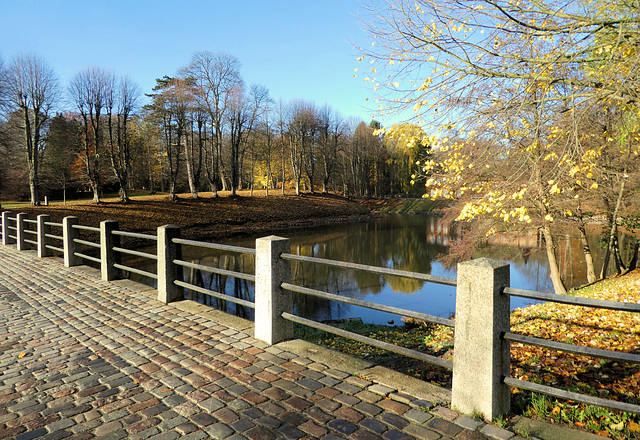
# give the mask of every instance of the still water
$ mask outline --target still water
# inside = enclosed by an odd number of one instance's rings
[[[291,231],[279,234],[291,239],[291,253],[330,259],[405,270],[452,278],[456,277],[455,267],[449,269],[435,259],[438,255],[446,252],[449,245],[456,237],[455,231],[441,225],[438,217],[417,215],[389,215],[365,222]],[[442,317],[449,317],[455,312],[455,287],[446,286],[402,278],[299,262],[292,262],[292,271],[294,284],[378,303],[412,310]],[[391,321],[397,325],[401,324],[401,317],[381,312],[307,296],[294,295],[295,313],[319,321],[353,318],[360,318],[365,322],[385,324]],[[493,256],[491,250],[485,250],[483,256],[509,260],[511,264],[511,287],[547,292],[553,290],[548,275],[548,267],[545,256],[512,247],[506,258],[503,251]],[[182,259],[204,265],[253,274],[254,256],[184,247]],[[242,280],[185,269],[185,281],[225,294],[253,300],[253,284]],[[251,319],[253,310],[195,292],[187,292],[187,297]],[[223,242],[244,247],[255,247],[255,239],[244,239]],[[511,303],[512,309],[532,304],[531,300],[512,298]]]

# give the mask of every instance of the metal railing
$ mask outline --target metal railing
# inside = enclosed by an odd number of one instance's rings
[[[174,284],[179,287],[207,295],[239,305],[250,308],[255,308],[255,302],[231,296],[224,293],[186,282],[183,280],[175,279]],[[179,267],[198,270],[203,272],[243,279],[251,282],[255,282],[255,275],[213,267],[186,261],[179,259],[175,259],[171,262]],[[178,238],[173,238],[171,241],[174,245],[187,246],[231,252],[243,254],[255,255],[255,249],[213,243],[209,243]]]
[[[552,350],[610,360],[618,362],[640,364],[640,355],[630,353],[600,349],[528,336],[507,331],[502,335],[505,340],[544,348]],[[625,412],[640,414],[640,405],[621,402],[569,391],[528,381],[505,376],[503,380],[505,384],[526,390],[590,405],[594,405]],[[640,313],[640,303],[630,303],[544,293],[507,287],[503,291],[505,295],[541,300],[549,302],[617,311]]]
[[[453,370],[452,404],[465,412],[477,411],[492,419],[509,409],[510,386],[555,397],[640,415],[640,405],[627,402],[620,402],[568,391],[511,377],[509,373],[511,342],[626,363],[640,364],[640,355],[558,342],[511,332],[509,319],[510,313],[509,298],[513,296],[585,307],[636,313],[640,312],[640,304],[609,301],[515,289],[509,286],[508,265],[491,260],[479,259],[459,264],[457,279],[327,259],[290,254],[289,240],[270,237],[256,240],[256,249],[181,239],[178,228],[166,226],[158,228],[158,235],[153,235],[119,231],[117,222],[104,221],[97,227],[79,225],[76,217],[66,217],[62,223],[49,222],[47,215],[38,216],[38,220],[29,220],[21,213],[13,217],[3,211],[0,229],[3,244],[15,244],[18,249],[26,249],[26,244],[37,246],[39,256],[51,256],[53,251],[63,253],[65,266],[80,265],[83,259],[100,265],[102,278],[107,281],[120,277],[119,271],[126,271],[157,280],[158,300],[168,302],[182,298],[186,289],[255,309],[255,337],[272,345],[291,336],[293,322],[369,344],[379,348]],[[448,319],[335,294],[294,284],[291,279],[291,262],[328,266],[407,278],[456,287],[456,320]],[[450,361],[351,332],[293,314],[293,304],[287,299],[293,292],[374,310],[396,314],[454,328],[456,333],[454,361]],[[182,258],[182,248],[187,246],[244,254],[255,255],[255,274],[249,274],[187,261]],[[240,279],[255,283],[255,301],[235,297],[186,282],[183,276],[183,268]],[[128,255],[154,261],[158,269],[156,273],[121,264],[120,255]],[[120,237],[148,240],[156,243],[156,254],[120,246]],[[82,254],[81,247],[100,249],[100,258]],[[79,231],[100,236],[97,243],[79,237]],[[62,228],[62,235],[51,234],[51,228]],[[282,248],[277,253],[270,247],[275,243]],[[52,245],[53,240],[62,242],[62,248]],[[36,224],[36,230],[27,227]]]
[[[287,312],[283,312],[282,317],[291,321],[371,345],[392,352],[420,360],[449,369],[453,369],[453,362],[431,355],[367,337],[356,333],[334,327],[320,322],[297,316]],[[342,303],[413,318],[450,327],[455,327],[453,320],[443,318],[396,307],[389,306],[308,288],[288,283],[282,283],[281,287],[286,290],[304,295],[308,295]],[[285,260],[325,265],[339,268],[360,270],[380,274],[390,275],[454,286],[457,280],[453,279],[406,271],[326,259],[285,253],[279,256]]]

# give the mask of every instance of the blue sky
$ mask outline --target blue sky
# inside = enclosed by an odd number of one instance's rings
[[[0,54],[7,64],[18,53],[34,53],[43,58],[54,68],[64,88],[75,73],[90,65],[97,65],[120,74],[127,74],[137,82],[145,93],[150,92],[158,77],[176,74],[177,70],[188,63],[193,53],[204,50],[226,52],[235,56],[242,62],[242,75],[247,84],[257,83],[266,86],[275,100],[305,99],[320,105],[327,103],[342,112],[344,116],[353,116],[368,121],[375,115],[366,99],[372,92],[361,76],[354,78],[354,69],[358,67],[356,44],[369,45],[371,40],[363,30],[358,13],[364,9],[358,0],[294,0],[250,1],[186,0],[182,1],[112,0],[98,2],[91,0],[0,0]]]

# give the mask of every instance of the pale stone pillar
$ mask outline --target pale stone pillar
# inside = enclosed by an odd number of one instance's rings
[[[291,262],[280,258],[281,253],[290,253],[290,243],[289,239],[273,236],[256,239],[255,288],[255,338],[271,345],[293,337],[293,323],[281,317],[282,312],[292,312],[292,294],[281,287],[282,282],[291,282]]]
[[[64,265],[67,267],[76,266],[81,264],[81,258],[75,255],[79,248],[77,244],[74,240],[79,236],[77,228],[72,227],[78,224],[78,217],[68,216],[63,219],[63,238],[64,260]]]
[[[9,228],[9,222],[10,224],[9,215],[10,214],[8,211],[2,212],[2,244],[5,245],[14,244],[16,240],[10,237],[11,231]]]
[[[118,222],[114,220],[105,220],[100,223],[100,234],[101,270],[101,278],[105,281],[110,281],[118,278],[118,270],[114,265],[119,261],[119,254],[113,250],[113,248],[119,246],[120,237],[112,233],[113,231],[118,229]]]
[[[176,280],[183,281],[183,273],[182,266],[175,264],[174,260],[179,260],[182,258],[181,245],[174,243],[172,239],[180,237],[180,229],[172,225],[166,225],[158,228],[157,237],[157,252],[158,256],[157,265],[157,276],[158,274],[157,286],[158,294],[157,299],[165,304],[174,301],[184,299],[184,291],[182,287],[175,285]]]
[[[28,250],[28,243],[25,242],[26,235],[24,231],[25,225],[24,219],[28,218],[26,213],[20,213],[16,215],[16,244],[17,250]]]
[[[485,258],[481,258],[458,264],[456,299],[453,380],[452,387],[452,406],[464,413],[481,413],[486,419],[491,420],[510,411],[510,389],[503,381],[503,377],[510,375],[510,342],[503,339],[502,334],[510,329],[510,303],[509,296],[502,293],[503,289],[509,286],[510,280],[509,265],[502,262]]]
[[[37,247],[38,257],[42,258],[49,257],[53,255],[53,251],[46,246],[51,245],[51,239],[46,236],[51,234],[51,226],[47,224],[50,220],[50,216],[46,214],[42,214],[37,216]]]

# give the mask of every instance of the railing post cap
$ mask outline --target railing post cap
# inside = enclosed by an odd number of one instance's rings
[[[269,235],[271,236],[262,237],[257,240],[271,241],[288,240],[290,240],[287,238],[274,235]]]
[[[509,263],[499,260],[492,259],[485,257],[474,259],[466,261],[459,263],[459,266],[471,266],[491,268],[496,269],[505,266],[509,266]]]

